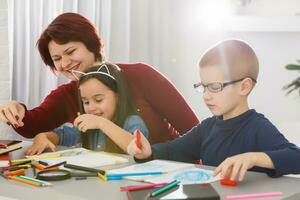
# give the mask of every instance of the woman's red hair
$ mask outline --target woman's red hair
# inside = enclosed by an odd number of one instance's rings
[[[96,29],[94,25],[87,19],[79,14],[75,13],[64,13],[55,18],[43,32],[40,37],[37,43],[38,49],[41,56],[43,60],[46,65],[50,66],[51,69],[55,71],[55,67],[49,52],[48,45],[51,40],[52,40],[59,44],[65,44],[72,41],[81,42],[85,45],[87,49],[95,55],[95,60],[100,61],[100,62],[104,60],[104,47],[103,42]]]

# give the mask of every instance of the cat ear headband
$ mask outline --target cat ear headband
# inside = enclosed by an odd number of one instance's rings
[[[103,64],[99,67],[97,71],[87,72],[87,73],[75,70],[71,70],[72,73],[74,77],[75,77],[78,81],[80,77],[92,74],[101,74],[109,77],[113,79],[114,80],[116,80],[115,77],[114,77],[111,75],[109,70],[106,64],[105,63]],[[107,71],[105,72],[106,71],[101,71],[102,67],[103,68]]]

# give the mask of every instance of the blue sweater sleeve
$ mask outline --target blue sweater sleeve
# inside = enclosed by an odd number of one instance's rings
[[[201,152],[202,134],[202,124],[199,124],[186,133],[181,137],[169,142],[157,144],[152,145],[152,153],[153,159],[162,159],[178,161],[185,162],[192,162],[200,159]]]
[[[74,127],[70,127],[65,125],[62,127],[60,127],[53,130],[53,131],[57,133],[59,137],[59,144],[57,145],[66,146],[70,146],[68,147],[74,146],[78,144],[80,140],[80,133],[78,129]]]
[[[272,161],[274,165],[275,169],[272,173],[268,173],[269,176],[276,177],[281,176],[285,174],[300,174],[300,148],[295,145],[287,140],[269,120],[265,120],[263,124],[260,128],[259,134],[257,135],[257,139],[259,148],[264,149],[263,151],[269,156]]]
[[[140,130],[147,139],[149,136],[149,132],[144,122],[140,116],[136,115],[132,115],[128,117],[124,123],[123,128],[127,131],[131,133],[132,133],[137,130]]]

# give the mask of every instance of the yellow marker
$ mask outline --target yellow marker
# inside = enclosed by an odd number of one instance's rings
[[[98,173],[98,177],[104,181],[107,181],[107,177],[105,176],[100,173]]]
[[[12,165],[14,165],[21,162],[30,161],[36,161],[44,159],[52,158],[56,158],[61,156],[63,154],[59,153],[56,153],[58,154],[43,155],[32,158],[28,158],[16,159],[11,161]]]

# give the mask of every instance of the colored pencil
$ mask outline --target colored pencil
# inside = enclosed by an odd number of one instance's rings
[[[110,174],[106,174],[107,177],[119,177],[134,176],[140,176],[155,175],[160,175],[163,173],[161,172],[138,172],[134,173],[120,173],[112,174],[114,173]]]
[[[247,199],[254,199],[259,198],[270,197],[281,196],[282,194],[282,192],[269,192],[267,193],[258,193],[246,194],[234,195],[230,195],[226,197],[226,200],[230,200]]]
[[[146,189],[157,187],[159,187],[167,185],[169,183],[158,183],[156,184],[140,185],[129,186],[125,187],[120,187],[120,190],[123,191],[132,191]]]
[[[7,178],[14,180],[27,184],[38,187],[41,187],[42,185],[38,183],[31,181],[30,181],[23,179],[20,178],[15,176],[10,176]]]

